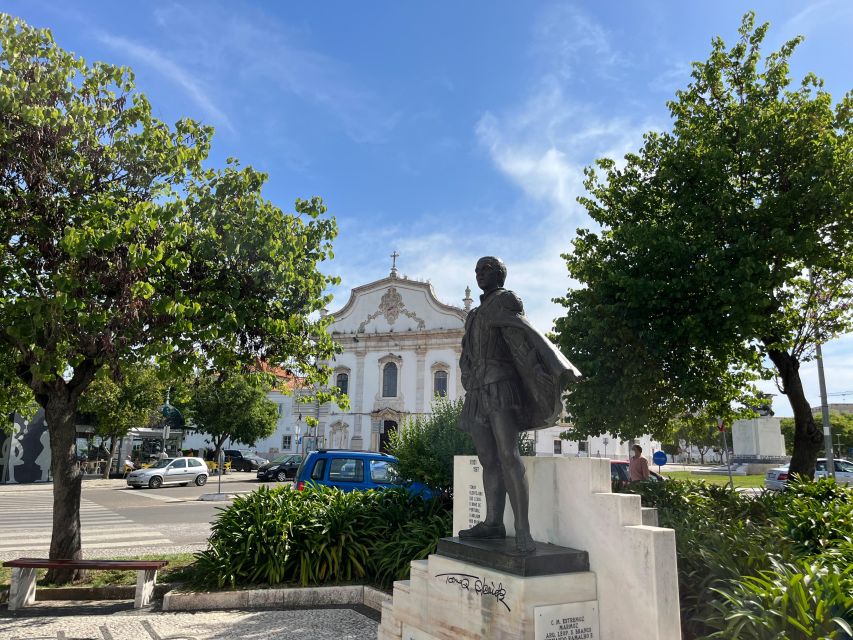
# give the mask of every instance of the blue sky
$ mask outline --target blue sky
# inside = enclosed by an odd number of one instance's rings
[[[410,277],[430,280],[443,301],[460,305],[466,285],[476,289],[472,270],[479,255],[501,254],[510,268],[507,286],[519,292],[534,323],[545,331],[562,309],[550,301],[571,286],[560,254],[568,251],[576,228],[590,223],[575,198],[582,193],[582,168],[601,156],[619,157],[639,146],[644,131],[669,127],[665,102],[688,81],[691,61],[705,59],[715,34],[733,43],[743,11],[753,7],[760,21],[772,22],[766,52],[797,34],[807,37],[792,61],[794,79],[814,70],[835,97],[852,88],[853,6],[848,0],[735,2],[694,2],[654,0],[639,2],[513,2],[501,0],[460,2],[64,2],[6,0],[2,9],[52,31],[58,44],[88,59],[130,66],[161,120],[195,117],[217,128],[210,161],[221,166],[229,155],[270,174],[266,196],[288,211],[296,197],[322,196],[341,227],[331,271],[343,278],[331,311],[345,303],[349,288],[388,275],[391,251],[400,251],[398,267]],[[846,337],[826,345],[824,352],[829,393],[852,392],[830,400],[853,402],[853,339]],[[817,378],[813,365],[801,369],[810,402],[818,404]],[[785,398],[775,400],[778,414],[791,414]]]

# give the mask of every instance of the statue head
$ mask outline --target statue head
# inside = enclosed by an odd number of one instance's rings
[[[478,286],[484,291],[488,291],[504,285],[507,273],[507,267],[500,258],[492,256],[486,256],[479,259],[476,266],[475,271]]]

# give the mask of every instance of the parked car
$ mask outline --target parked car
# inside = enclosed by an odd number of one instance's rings
[[[208,481],[208,469],[203,459],[195,457],[177,457],[161,459],[149,467],[132,471],[126,478],[127,484],[133,488],[147,487],[156,489],[165,484],[175,484],[186,485],[192,482],[199,486],[203,486]]]
[[[254,471],[270,461],[259,456],[248,450],[232,450],[224,450],[225,460],[226,463],[231,462],[231,470],[242,471]]]
[[[630,482],[629,469],[629,462],[620,460],[611,460],[611,481],[615,483],[619,482],[619,486],[625,485]],[[653,482],[666,481],[665,477],[655,472],[650,470],[650,476],[649,481]]]
[[[789,479],[789,465],[785,465],[768,470],[765,475],[765,488],[773,490],[784,490]],[[853,485],[853,462],[845,459],[835,459],[835,479],[838,484]],[[816,464],[815,479],[828,477],[827,462],[826,458],[819,458]]]
[[[303,458],[301,454],[285,454],[275,458],[271,461],[259,467],[257,473],[257,477],[259,481],[274,480],[281,482],[289,478],[294,478]]]
[[[412,495],[419,495],[426,499],[434,497],[433,491],[421,483],[406,481],[400,477],[396,458],[388,454],[369,451],[339,450],[328,450],[324,449],[308,453],[296,472],[295,485],[296,490],[303,490],[308,483],[339,488],[344,491],[375,489],[381,489],[404,486]]]

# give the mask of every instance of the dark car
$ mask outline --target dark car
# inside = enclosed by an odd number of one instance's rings
[[[624,486],[630,482],[629,471],[629,462],[620,460],[611,460],[611,481],[617,486]],[[666,481],[665,477],[655,472],[650,470],[649,482],[655,482]]]
[[[276,480],[280,482],[294,478],[303,458],[301,454],[285,454],[275,458],[270,462],[259,467],[257,473],[257,478],[262,481],[271,480]]]
[[[421,483],[405,481],[399,475],[396,458],[388,454],[370,451],[336,450],[324,449],[308,453],[296,473],[296,490],[303,490],[306,484],[314,484],[335,487],[344,491],[405,487],[413,495],[418,495],[426,499],[434,497],[433,491]]]
[[[232,470],[241,471],[254,471],[269,461],[260,457],[248,450],[224,450],[225,460],[226,464],[230,461]]]

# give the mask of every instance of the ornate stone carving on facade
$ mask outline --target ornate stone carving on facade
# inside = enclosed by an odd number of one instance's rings
[[[357,332],[362,334],[368,324],[382,314],[392,326],[401,314],[417,322],[417,328],[421,330],[425,329],[425,322],[414,313],[405,308],[402,297],[395,287],[389,287],[383,295],[380,301],[377,311],[369,315],[359,326]]]

